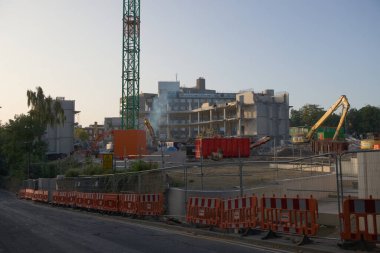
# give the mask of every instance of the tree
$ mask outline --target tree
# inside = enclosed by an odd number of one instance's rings
[[[35,121],[45,128],[49,125],[52,126],[59,124],[63,124],[65,120],[64,110],[62,109],[61,105],[57,100],[53,100],[50,96],[46,97],[41,87],[37,87],[36,92],[29,90],[27,92],[27,101],[28,107],[31,107],[29,114]]]
[[[82,128],[75,128],[74,133],[75,139],[79,140],[83,142],[87,141],[89,140],[89,136],[87,132]]]
[[[367,105],[368,106],[362,107],[359,111],[359,120],[358,129],[361,134],[372,133],[380,133],[380,108],[378,107]]]
[[[306,104],[297,111],[297,110],[292,109],[291,112],[291,117],[290,122],[291,126],[311,126],[315,124],[324,113],[325,112],[319,105],[311,104]]]
[[[290,126],[294,127],[299,126],[308,126],[310,127],[314,125],[326,112],[326,110],[325,110],[318,105],[312,104],[306,104],[298,110],[292,109],[291,112],[290,122]],[[322,125],[323,126],[337,126],[339,122],[340,118],[340,116],[334,113],[328,117]]]

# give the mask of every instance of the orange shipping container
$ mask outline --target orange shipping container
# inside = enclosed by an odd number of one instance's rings
[[[127,157],[131,158],[135,158],[141,155],[146,155],[146,132],[143,130],[114,130],[114,154],[115,158],[123,159]]]

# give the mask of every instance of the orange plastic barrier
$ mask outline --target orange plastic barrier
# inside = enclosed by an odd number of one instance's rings
[[[73,207],[75,204],[75,192],[56,191],[55,190],[52,194],[52,203],[55,204],[65,206],[69,206]]]
[[[59,203],[59,193],[58,191],[54,191],[53,193],[52,191],[52,204],[58,205]]]
[[[118,210],[118,194],[106,193],[94,193],[95,198],[94,203],[94,209],[101,211],[112,212],[117,212]]]
[[[76,195],[75,206],[79,208],[84,208],[85,206],[85,197],[84,199],[85,193],[81,192],[77,192]]]
[[[275,232],[280,232],[304,235],[316,235],[319,226],[316,222],[318,214],[318,207],[317,200],[312,198],[291,198],[287,198],[285,195],[283,198],[269,197],[261,197],[261,229],[268,230]]]
[[[32,199],[34,194],[34,189],[29,189],[29,188],[25,190],[25,198],[28,199]]]
[[[138,214],[144,216],[158,216],[162,214],[164,210],[163,209],[163,194],[159,193],[157,194],[140,194],[139,198],[138,207]]]
[[[40,201],[47,203],[49,202],[48,195],[49,197],[49,192],[46,190],[42,191],[42,194],[40,195],[41,197]]]
[[[76,192],[72,191],[71,192],[67,192],[67,196],[65,204],[67,206],[74,207],[76,202]]]
[[[117,194],[109,193],[105,193],[104,196],[104,203],[103,210],[109,212],[117,212],[119,211],[118,206],[119,208],[119,195]]]
[[[103,210],[104,202],[104,193],[94,193],[94,199],[93,203],[94,209],[102,211]]]
[[[40,190],[35,190],[32,196],[32,200],[35,201],[40,201],[42,198],[43,197],[39,195],[42,195],[42,191]]]
[[[134,215],[138,213],[138,211],[139,195],[134,193],[131,193],[127,194],[119,194],[119,211],[124,214],[127,214]]]
[[[26,189],[20,189],[18,195],[19,198],[21,199],[25,199],[26,197]]]
[[[224,200],[222,201],[221,210],[221,214],[220,227],[225,229],[244,228],[244,229],[249,228],[254,228],[257,226],[258,216],[258,201],[256,196],[252,196],[250,197],[241,197],[232,199]]]
[[[62,205],[66,205],[67,197],[67,192],[65,192],[59,191],[58,194],[58,198],[57,202],[59,202],[56,204]]]
[[[84,207],[88,209],[96,209],[96,204],[95,193],[84,193]]]
[[[186,218],[186,222],[193,224],[200,224],[211,225],[215,226],[219,225],[220,213],[221,199],[216,198],[194,197],[190,197],[188,200]]]
[[[371,195],[369,199],[346,199],[343,203],[343,213],[339,214],[342,221],[342,228],[341,239],[349,241],[355,241],[380,242],[380,237],[379,233],[380,227],[379,221],[380,209],[380,199],[373,199],[372,199]]]

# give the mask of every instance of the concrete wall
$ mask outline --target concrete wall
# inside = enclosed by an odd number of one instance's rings
[[[379,182],[380,176],[380,152],[373,152],[369,153],[358,153],[357,157],[358,159],[359,179],[358,184],[359,194],[359,198],[368,198],[371,194],[373,198],[380,198],[380,186]]]
[[[343,175],[349,175],[356,176],[358,175],[358,171],[359,167],[358,160],[357,158],[350,158],[350,160],[342,160],[341,163],[341,167]]]

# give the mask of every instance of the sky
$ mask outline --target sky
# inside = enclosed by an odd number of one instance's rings
[[[249,89],[258,92],[272,88],[277,92],[289,92],[290,105],[297,109],[306,104],[316,104],[327,109],[342,95],[346,95],[352,107],[359,109],[366,105],[380,106],[380,0],[374,0],[203,0],[141,0],[141,25],[140,92],[157,93],[157,81],[174,81],[178,77],[182,86],[189,87],[195,86],[196,79],[203,76],[206,80],[206,87],[221,92],[236,92]],[[76,119],[80,125],[87,126],[96,122],[102,124],[105,117],[119,117],[119,99],[122,93],[121,67],[122,61],[122,0],[0,0],[0,107],[0,119],[3,125],[16,115],[28,113],[26,92],[41,85],[46,95],[75,101],[76,110],[80,111]]]

